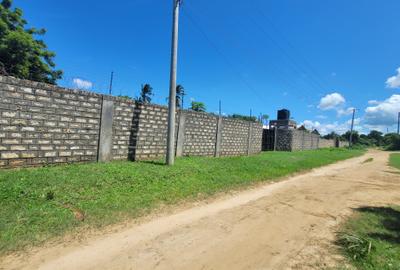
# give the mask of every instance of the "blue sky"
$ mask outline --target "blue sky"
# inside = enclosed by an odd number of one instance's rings
[[[205,102],[209,111],[214,112],[218,110],[218,100],[222,100],[223,112],[229,114],[236,113],[249,114],[250,108],[256,116],[261,113],[276,117],[276,109],[289,108],[296,121],[318,128],[324,133],[334,130],[342,132],[348,129],[351,108],[357,108],[357,129],[364,132],[375,129],[394,131],[397,113],[400,109],[400,68],[398,13],[400,6],[399,0],[325,0],[267,0],[236,1],[220,0],[210,2],[184,0],[181,12],[178,81],[187,90],[186,105],[192,100]],[[115,72],[114,94],[137,96],[142,83],[150,83],[155,90],[154,103],[165,104],[168,96],[172,0],[57,1],[43,0],[28,1],[14,0],[14,5],[23,9],[26,18],[32,26],[48,29],[45,39],[50,49],[57,53],[56,63],[65,73],[64,79],[59,82],[61,86],[87,88],[92,91],[106,94],[111,70]]]

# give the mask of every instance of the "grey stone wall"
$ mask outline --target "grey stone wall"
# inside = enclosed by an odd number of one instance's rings
[[[9,167],[32,166],[44,164],[115,160],[143,160],[164,158],[166,151],[167,123],[167,107],[156,105],[143,105],[130,100],[82,91],[68,89],[46,84],[0,76],[0,167]],[[183,156],[225,156],[255,154],[261,151],[262,139],[262,124],[226,118],[219,119],[219,117],[211,114],[183,111],[177,114],[176,123],[177,145]]]

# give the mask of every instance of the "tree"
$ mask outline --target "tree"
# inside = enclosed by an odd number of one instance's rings
[[[390,134],[385,134],[383,141],[385,145],[387,150],[395,151],[396,150],[400,150],[400,135],[399,135],[395,133],[388,133]]]
[[[367,135],[367,136],[371,143],[377,146],[381,146],[383,142],[383,133],[379,131],[373,130]]]
[[[184,104],[183,103],[185,94],[185,90],[183,86],[181,85],[177,85],[176,88],[176,107],[182,109]]]
[[[153,89],[150,84],[143,84],[141,88],[140,96],[137,100],[142,103],[147,104],[147,103],[151,103],[151,96],[153,96]]]
[[[355,145],[353,144],[358,144],[360,139],[360,136],[358,132],[357,131],[353,131],[352,140],[352,144]],[[346,141],[350,141],[350,137],[351,131],[347,131],[346,133],[342,135],[342,138],[346,140]]]
[[[204,103],[202,102],[198,102],[192,101],[191,106],[191,110],[198,112],[204,112],[206,111],[206,107]]]
[[[238,119],[246,121],[256,122],[257,121],[257,117],[253,116],[249,116],[238,114],[234,114],[230,116],[231,118]]]
[[[57,80],[62,78],[62,70],[55,70],[55,64],[53,60],[55,53],[49,50],[43,40],[36,38],[42,36],[46,33],[46,29],[26,28],[27,22],[22,16],[23,12],[20,8],[11,9],[12,4],[12,0],[2,0],[0,7],[0,69],[3,73],[23,79],[27,79],[40,82],[55,84]]]
[[[332,132],[322,137],[325,139],[334,139],[340,137],[340,135],[332,131]]]

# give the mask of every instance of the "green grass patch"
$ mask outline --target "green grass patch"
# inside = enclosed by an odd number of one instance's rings
[[[341,160],[361,155],[363,150],[332,149],[319,150],[290,153],[278,152],[269,152],[254,156],[217,158],[201,157],[178,158],[174,167],[169,167],[156,162],[114,162],[106,164],[96,163],[0,171],[0,254],[41,243],[49,239],[83,227],[100,227],[143,215],[162,205],[169,205],[188,200],[195,200],[205,198],[217,193],[240,188],[262,181],[266,181],[332,163]]]
[[[394,167],[398,169],[400,169],[400,153],[395,153],[390,155],[390,162],[389,160],[390,166]]]
[[[343,232],[339,234],[339,238],[338,243],[341,247],[344,254],[349,260],[352,265],[358,269],[368,270],[377,269],[383,270],[390,269],[400,269],[400,207],[395,206],[391,207],[365,207],[357,209],[357,213],[344,224]]]

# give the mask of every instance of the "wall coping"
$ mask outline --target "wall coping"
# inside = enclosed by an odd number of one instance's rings
[[[133,105],[137,105],[138,104],[146,107],[149,106],[164,109],[168,109],[168,106],[153,103],[147,104],[140,103],[134,100],[100,93],[92,92],[94,91],[83,90],[68,88],[46,83],[33,81],[24,79],[20,79],[12,76],[8,76],[0,75],[0,84],[7,84],[11,85],[27,87],[35,89],[39,89],[49,91],[56,91],[60,93],[67,94],[73,94],[86,96],[91,97],[95,97],[117,102],[121,102]],[[191,113],[196,114],[202,114],[218,118],[219,116],[213,113],[203,112],[198,112],[187,109],[178,109],[177,112]],[[227,119],[245,123],[252,123],[261,125],[261,123],[239,119],[236,119],[225,116],[220,116],[224,119]]]

